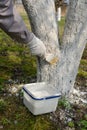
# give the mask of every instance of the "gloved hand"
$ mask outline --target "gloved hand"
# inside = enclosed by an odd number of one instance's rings
[[[28,43],[28,45],[30,49],[32,55],[35,55],[40,57],[48,62],[48,63],[53,64],[57,62],[58,61],[58,57],[55,57],[52,53],[48,53],[46,52],[46,48],[42,41],[39,39],[34,35],[33,39]]]
[[[34,35],[33,38],[28,44],[32,55],[35,55],[40,57],[44,57],[46,52],[46,48],[42,41],[39,39]]]

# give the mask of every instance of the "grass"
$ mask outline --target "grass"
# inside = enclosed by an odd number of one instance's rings
[[[65,21],[65,17],[63,17],[62,16],[61,21],[58,22],[59,27],[58,25],[59,31],[60,42],[61,42],[63,33],[64,31],[64,27]]]

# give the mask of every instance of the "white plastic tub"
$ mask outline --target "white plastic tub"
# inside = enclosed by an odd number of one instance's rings
[[[59,97],[60,99],[61,94],[58,94],[55,89],[54,89],[45,83],[43,82],[44,83],[40,82],[42,83],[37,83],[27,84],[23,87],[24,95],[23,101],[25,105],[30,111],[32,114],[37,115],[51,112],[56,110],[58,102]]]

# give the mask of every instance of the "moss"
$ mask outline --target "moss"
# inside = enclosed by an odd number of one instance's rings
[[[69,123],[68,121],[68,126],[72,128],[74,127],[74,124],[71,120]]]
[[[86,66],[87,64],[87,60],[86,59],[82,59],[80,62],[80,64]]]
[[[39,117],[37,117],[35,123],[32,128],[32,130],[48,130],[49,129],[51,125],[50,122],[49,122],[43,118]],[[42,126],[42,124],[43,124],[43,125]]]
[[[4,90],[4,88],[3,84],[0,83],[0,92],[1,94]]]
[[[22,82],[23,77],[24,79],[25,80],[26,80],[28,76],[29,78],[31,75],[31,77],[36,75],[36,60],[35,58],[30,56],[29,50],[30,49],[25,46],[26,45],[18,44],[16,41],[16,43],[10,39],[10,37],[5,34],[1,29],[0,31],[0,35],[1,37],[0,42],[1,40],[0,45],[0,76],[1,74],[0,79],[0,83],[1,85],[4,81],[5,84],[5,81],[14,77],[15,78],[17,78],[19,77]],[[18,75],[18,77],[16,76]]]
[[[16,53],[9,51],[8,52],[8,58],[9,62],[11,62],[17,64],[21,64],[22,59],[16,55]]]
[[[79,71],[84,70],[82,71],[87,72],[87,60],[85,59],[81,59],[80,64]]]
[[[4,119],[3,117],[1,121],[3,125],[9,125],[11,123],[8,119],[4,117]]]
[[[83,78],[87,78],[87,72],[81,69],[79,69],[78,76]]]
[[[2,99],[0,99],[0,112],[6,111],[5,110],[7,105],[5,101]]]

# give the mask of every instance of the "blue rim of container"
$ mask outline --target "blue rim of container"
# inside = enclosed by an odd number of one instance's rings
[[[36,100],[46,100],[56,98],[60,98],[61,96],[61,94],[52,96],[50,96],[42,98],[37,98],[32,95],[24,86],[23,89],[28,95],[29,96],[33,99]]]

